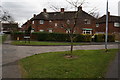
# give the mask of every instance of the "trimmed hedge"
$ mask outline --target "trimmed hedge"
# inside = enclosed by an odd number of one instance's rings
[[[42,41],[51,41],[66,42],[70,42],[70,38],[69,34],[55,33],[51,33],[39,32],[35,32],[30,35],[31,36],[31,40]],[[92,38],[91,40],[92,35],[85,35],[79,34],[75,34],[73,35],[77,37],[74,39],[74,42],[91,42]],[[21,32],[15,32],[13,33],[12,34],[12,39],[15,40],[17,39],[18,36],[20,40],[24,40],[25,33]],[[94,42],[104,42],[105,40],[105,35],[103,34],[98,34],[100,35],[95,35]],[[115,40],[115,39],[114,35],[110,35],[109,33],[108,40],[110,42],[114,42]]]
[[[20,40],[23,40],[24,38],[24,34],[26,33],[22,32],[13,32],[12,34],[11,32],[11,36],[12,40],[17,40],[17,38],[18,36]]]
[[[94,41],[97,42],[105,42],[105,34],[97,34],[99,35],[95,35]],[[115,40],[115,36],[111,34],[109,34],[108,37],[108,42],[114,42]]]

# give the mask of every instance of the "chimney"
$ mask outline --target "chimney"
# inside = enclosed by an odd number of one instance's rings
[[[82,6],[79,6],[78,9],[78,11],[82,10]]]
[[[36,17],[36,14],[32,15],[35,17]]]
[[[45,7],[43,10],[43,12],[45,12],[46,14],[47,11]]]
[[[64,12],[64,8],[61,8],[61,12]]]

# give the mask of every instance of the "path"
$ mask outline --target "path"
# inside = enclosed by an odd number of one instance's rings
[[[107,73],[106,72],[105,78],[120,78],[120,76],[118,72],[120,72],[120,69],[118,68],[120,64],[120,43],[117,45],[119,46],[119,50],[117,54],[116,55],[115,60],[112,61],[109,66],[110,66]]]

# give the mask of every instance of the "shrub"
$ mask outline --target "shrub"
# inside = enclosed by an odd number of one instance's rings
[[[94,41],[97,42],[105,42],[105,34],[96,34],[95,37]],[[111,34],[109,34],[108,37],[108,42],[114,42],[115,40],[115,36]]]
[[[18,36],[20,40],[23,40],[24,34],[24,32],[14,32],[10,34],[12,35],[11,36],[12,40],[17,40],[17,38]]]

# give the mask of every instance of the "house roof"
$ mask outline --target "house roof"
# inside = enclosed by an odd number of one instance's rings
[[[115,16],[109,15],[108,21],[111,22],[120,22],[120,16]],[[106,15],[104,15],[98,19],[96,23],[105,23],[106,21]]]
[[[2,27],[18,27],[18,23],[2,23]]]
[[[73,19],[75,17],[76,11],[67,11],[63,12],[42,12],[36,16],[30,19],[33,20],[66,20]],[[78,12],[78,19],[82,19],[80,20],[87,19],[96,19],[94,17],[82,10],[81,10],[79,11]]]

